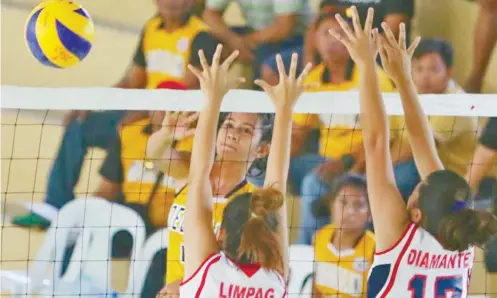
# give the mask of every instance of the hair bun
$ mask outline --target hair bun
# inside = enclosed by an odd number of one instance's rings
[[[284,198],[283,194],[279,191],[275,189],[270,187],[271,188],[266,188],[257,190],[252,193],[251,202],[251,212],[257,216],[263,217],[267,215],[268,213],[273,212],[281,208],[284,202]]]

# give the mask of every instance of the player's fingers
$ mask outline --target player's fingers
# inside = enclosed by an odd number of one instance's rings
[[[297,53],[293,53],[291,58],[291,62],[290,66],[289,75],[288,75],[290,79],[295,80],[296,78],[296,74],[298,63],[298,55]]]
[[[312,67],[312,63],[307,63],[303,70],[299,76],[297,80],[298,84],[302,84],[305,79],[308,75]]]
[[[205,54],[203,50],[202,49],[198,51],[199,57],[199,58],[201,65],[203,69],[203,71],[207,72],[209,69],[209,65],[205,56]]]
[[[355,40],[355,36],[351,29],[349,25],[343,18],[343,17],[338,14],[336,14],[335,17],[340,26],[344,32],[347,36],[349,40]]]
[[[227,58],[226,58],[222,65],[223,68],[228,69],[234,61],[239,55],[239,51],[237,50],[236,50]]]
[[[382,22],[382,24],[381,25],[384,30],[385,36],[386,36],[386,40],[389,44],[391,46],[396,46],[397,44],[396,38],[395,37],[393,33],[389,27],[386,22]]]
[[[203,76],[200,70],[199,70],[190,64],[188,64],[188,68],[199,80],[202,79]]]
[[[402,22],[399,26],[399,39],[398,43],[401,50],[402,49],[404,52],[406,49],[406,28],[404,23]]]
[[[198,112],[194,112],[192,113],[188,113],[188,114],[185,120],[186,123],[191,124],[198,120],[200,113]]]
[[[417,36],[413,41],[407,50],[408,55],[411,56],[412,56],[414,52],[419,44],[421,40],[421,37],[419,36]]]
[[[220,59],[223,47],[222,44],[218,44],[216,48],[216,50],[213,56],[213,58],[211,66],[215,69],[217,69],[219,65],[220,61]]]
[[[269,89],[270,91],[271,86],[266,82],[262,80],[258,79],[253,82],[266,92],[268,92]]]
[[[283,82],[286,78],[287,77],[286,72],[282,58],[283,57],[279,54],[277,54],[276,58],[277,66],[279,74],[279,78],[280,82]]]
[[[357,36],[361,35],[363,31],[361,25],[360,20],[357,9],[355,6],[353,6],[351,7],[352,15],[352,23],[354,28],[355,36]]]
[[[373,23],[374,17],[374,9],[371,7],[368,9],[367,16],[365,23],[364,32],[367,34],[371,34],[372,30]]]
[[[350,41],[341,34],[335,30],[330,28],[329,33],[331,35],[339,41],[348,49],[350,48]]]

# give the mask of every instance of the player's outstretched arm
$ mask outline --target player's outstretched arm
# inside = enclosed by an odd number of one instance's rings
[[[287,76],[281,56],[277,54],[277,63],[279,74],[279,83],[275,86],[271,86],[266,82],[259,80],[254,81],[268,94],[275,107],[276,113],[270,150],[268,158],[264,187],[276,189],[284,195],[286,194],[286,190],[290,157],[290,149],[292,126],[292,115],[294,106],[304,89],[303,82],[311,68],[311,64],[307,65],[301,74],[297,77],[296,71],[297,67],[298,55],[294,52],[289,73]],[[285,202],[278,212],[279,222],[277,232],[280,244],[280,248],[283,258],[283,274],[286,279],[288,276],[288,248],[289,244],[288,235],[288,231],[287,208]]]
[[[418,36],[408,49],[406,43],[406,32],[405,25],[401,23],[399,29],[399,39],[397,41],[392,31],[385,22],[382,26],[385,32],[385,37],[379,36],[378,41],[380,54],[384,68],[394,82],[401,96],[406,124],[407,129],[416,165],[422,179],[426,177],[432,172],[443,169],[443,165],[437,153],[434,136],[427,118],[422,109],[411,75],[411,58],[420,40]]]
[[[409,220],[405,204],[396,186],[391,159],[388,121],[379,87],[376,66],[377,49],[374,36],[378,35],[376,30],[372,31],[373,16],[374,12],[372,8],[369,9],[364,29],[361,26],[357,9],[352,7],[353,30],[338,14],[336,18],[345,34],[334,31],[329,32],[345,45],[359,70],[360,100],[360,120],[363,133],[367,167],[366,171],[368,183],[368,191],[377,242],[377,250],[381,251],[390,248],[402,235],[407,225]]]
[[[199,113],[187,112],[176,112],[166,111],[161,128],[150,136],[147,145],[146,156],[148,161],[152,161],[154,165],[167,175],[174,178],[180,186],[185,183],[188,177],[190,162],[190,153],[176,150],[173,146],[174,142],[178,142],[187,137],[193,136],[195,132],[195,123],[198,119]]]
[[[199,80],[205,99],[205,104],[200,113],[192,151],[189,175],[189,187],[184,220],[185,271],[185,276],[190,276],[202,263],[209,256],[213,253],[217,253],[220,249],[212,228],[212,189],[210,181],[210,173],[213,165],[215,152],[215,142],[221,104],[222,100],[227,92],[244,80],[240,78],[233,80],[228,77],[228,71],[229,67],[238,55],[237,51],[233,52],[221,65],[220,60],[222,46],[218,45],[210,67],[202,51],[198,52],[203,70],[201,71],[189,65],[189,68]]]

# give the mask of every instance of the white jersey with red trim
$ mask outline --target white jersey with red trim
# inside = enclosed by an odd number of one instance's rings
[[[370,271],[368,279],[368,298],[402,297],[423,298],[462,298],[467,297],[469,284],[474,258],[474,252],[472,248],[461,252],[446,250],[430,233],[414,224],[410,224],[401,238],[391,249],[376,253]]]
[[[282,277],[278,272],[265,270],[258,265],[254,264],[236,264],[222,252],[210,256],[205,260],[193,275],[180,284],[180,297],[203,298],[281,298],[286,297],[286,286]]]

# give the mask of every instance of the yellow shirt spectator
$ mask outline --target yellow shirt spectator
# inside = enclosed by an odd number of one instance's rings
[[[464,175],[467,168],[472,159],[477,142],[477,118],[473,117],[449,116],[429,116],[429,122],[435,137],[438,153],[445,167],[458,173]],[[391,124],[392,136],[392,140],[403,141],[403,146],[409,146],[408,141],[408,136],[403,117],[399,116],[391,117],[393,120]],[[445,94],[465,93],[454,81],[450,81],[446,90]]]
[[[327,295],[325,297],[347,298],[352,297],[364,297],[367,289],[367,282],[368,272],[373,260],[375,249],[375,239],[373,233],[366,230],[353,249],[342,250],[338,250],[331,242],[337,230],[333,224],[329,224],[316,232],[314,241],[315,251],[315,267],[314,288],[321,294]]]
[[[320,155],[334,159],[340,158],[344,155],[356,152],[360,150],[362,146],[363,139],[358,120],[358,115],[336,115],[324,114],[320,115],[314,114],[295,114],[293,118],[294,122],[297,126],[311,128],[320,128]],[[358,70],[351,62],[348,67],[348,72],[347,76],[349,80],[339,84],[326,83],[329,81],[329,72],[324,64],[320,64],[311,71],[305,81],[306,86],[313,83],[319,83],[318,87],[309,90],[310,92],[329,91],[346,91],[358,88],[359,80]],[[378,66],[379,83],[381,91],[386,92],[392,92],[394,88],[386,73]]]

